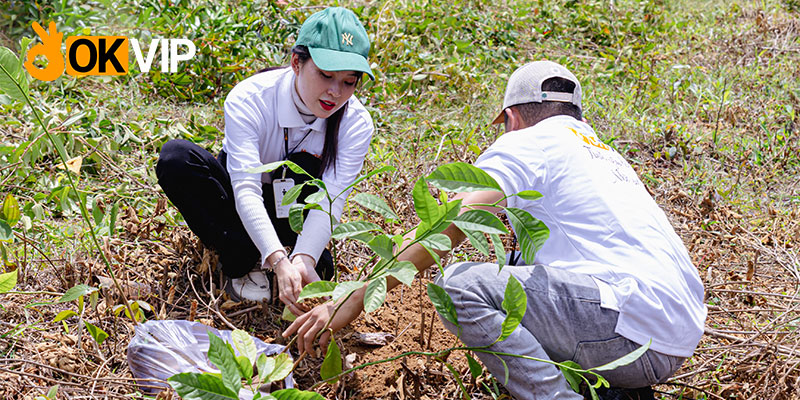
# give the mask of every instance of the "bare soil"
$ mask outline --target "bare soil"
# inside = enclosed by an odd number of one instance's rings
[[[776,203],[775,208],[742,210],[720,200],[719,193],[687,194],[682,167],[666,160],[650,160],[635,168],[663,182],[650,190],[684,240],[704,282],[709,313],[705,335],[696,353],[668,383],[655,388],[666,398],[761,399],[796,399],[800,394],[800,376],[798,351],[798,281],[797,238],[800,233],[796,205]],[[63,309],[77,310],[75,302],[55,304],[60,294],[79,282],[96,286],[107,273],[98,259],[68,256],[58,259],[41,257],[34,241],[28,241],[30,258],[19,265],[20,279],[14,293],[0,295],[0,399],[32,399],[47,392],[50,386],[59,385],[59,398],[129,398],[136,390],[126,362],[125,349],[134,331],[134,324],[123,315],[115,318],[108,309],[123,302],[116,290],[103,289],[96,309],[88,306],[83,318],[109,333],[109,339],[97,347],[84,329],[78,337],[75,316],[55,324],[52,319]],[[131,211],[121,220],[126,233],[105,243],[105,252],[114,261],[116,276],[132,288],[126,296],[143,300],[151,308],[144,313],[148,319],[192,319],[220,329],[241,328],[268,342],[286,343],[279,335],[288,324],[278,318],[282,309],[276,305],[229,302],[220,288],[214,253],[202,247],[186,228],[166,228],[155,215],[138,215]],[[336,334],[343,354],[353,366],[385,359],[410,351],[434,352],[458,345],[457,339],[444,329],[422,286],[431,279],[425,275],[411,286],[391,292],[382,308]],[[460,398],[457,383],[442,363],[427,356],[414,355],[360,369],[334,385],[324,385],[317,389],[330,399],[421,399]],[[295,373],[298,388],[307,388],[319,381],[320,358],[308,357],[301,361]],[[475,382],[468,378],[463,382],[474,399],[508,396],[501,387],[494,395],[485,389],[493,384],[486,372]],[[345,260],[342,271],[347,275],[364,258],[363,249],[348,247],[338,249]],[[356,336],[363,333],[389,333],[395,338],[382,346],[362,344]],[[455,351],[448,359],[462,376],[469,375],[464,354]],[[393,199],[402,219],[411,208],[407,200]],[[384,190],[400,192],[409,184],[384,182]],[[456,258],[478,257],[464,246],[455,250]]]

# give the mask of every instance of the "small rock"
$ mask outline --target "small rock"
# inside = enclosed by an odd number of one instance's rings
[[[344,364],[343,368],[346,370],[352,368],[355,363],[357,358],[357,354],[356,353],[352,353],[350,354],[349,354],[345,357]]]

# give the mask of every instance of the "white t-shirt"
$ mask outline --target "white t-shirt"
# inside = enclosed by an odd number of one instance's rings
[[[289,150],[296,152],[302,151],[321,157],[325,138],[326,119],[317,118],[310,125],[304,122],[292,99],[295,75],[291,67],[257,74],[237,84],[227,96],[224,104],[225,124],[225,136],[223,140],[223,149],[227,154],[227,170],[230,175],[235,194],[237,210],[249,235],[262,254],[261,264],[272,253],[283,248],[276,234],[263,205],[261,182],[270,182],[270,175],[247,173],[248,169],[285,159],[284,128],[289,128]],[[338,138],[338,149],[334,167],[327,167],[321,178],[332,198],[338,195],[355,180],[362,168],[374,129],[371,117],[362,104],[353,95],[348,101],[346,111],[340,123]],[[330,239],[331,223],[326,213],[311,209],[292,253],[311,255],[316,261]],[[335,220],[339,221],[349,190],[332,203],[332,213]],[[327,200],[319,204],[327,210]]]
[[[507,195],[527,190],[538,190],[544,197],[534,202],[511,196],[507,200],[508,206],[524,209],[545,223],[550,231],[550,237],[536,255],[535,263],[591,275],[600,289],[601,305],[620,312],[615,332],[639,344],[645,344],[652,338],[651,348],[665,354],[687,357],[692,354],[702,335],[707,310],[703,302],[704,290],[698,275],[682,242],[673,229],[663,212],[648,193],[632,168],[617,152],[600,141],[590,126],[569,116],[554,116],[528,128],[503,134],[474,164],[495,178]]]

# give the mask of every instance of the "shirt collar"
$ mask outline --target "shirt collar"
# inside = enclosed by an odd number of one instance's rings
[[[318,118],[310,124],[305,124],[292,99],[292,92],[294,88],[295,74],[291,68],[287,68],[285,72],[278,82],[277,96],[276,100],[279,126],[283,128],[305,128],[317,132],[324,132],[326,125],[326,119]]]

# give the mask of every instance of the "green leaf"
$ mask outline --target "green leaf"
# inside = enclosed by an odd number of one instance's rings
[[[392,236],[392,240],[397,248],[401,248],[403,243],[405,240],[404,235],[401,233],[395,234],[397,235]]]
[[[98,345],[102,344],[104,340],[109,336],[105,331],[98,327],[88,322],[84,321],[86,327],[92,337]]]
[[[469,393],[465,387],[459,374],[451,364],[447,362],[443,362],[448,369],[450,371],[463,395],[466,400],[472,400]]]
[[[250,173],[268,173],[273,171],[286,164],[289,161],[285,160],[283,161],[278,161],[262,165],[261,166],[245,170],[245,172]]]
[[[117,216],[118,216],[120,205],[120,201],[116,201],[112,207],[109,218],[109,226],[108,224],[109,232],[109,237],[110,237],[114,234]],[[63,145],[59,146],[63,147]]]
[[[445,212],[430,193],[424,178],[420,178],[416,183],[413,189],[412,194],[416,213],[422,221],[432,227],[436,222]]]
[[[527,297],[521,284],[515,277],[510,275],[505,291],[502,307],[506,312],[506,316],[501,327],[502,333],[495,342],[504,341],[518,327],[526,311],[527,305]]]
[[[328,296],[332,296],[337,283],[335,282],[320,280],[311,283],[305,286],[301,291],[298,298],[298,302],[308,298],[315,298]]]
[[[357,234],[350,237],[350,239],[357,240],[362,242],[366,244],[373,239],[375,235],[372,234],[368,232],[364,232],[366,233]]]
[[[364,175],[357,178],[354,182],[344,189],[345,191],[357,185],[364,180],[381,173],[389,171],[396,171],[396,167],[385,165]]]
[[[286,321],[291,322],[295,321],[297,317],[289,310],[287,306],[284,306],[283,313],[282,311],[281,319],[282,319]]]
[[[3,220],[0,220],[0,241],[11,241],[14,237],[12,229],[10,225]]]
[[[600,399],[593,385],[589,385],[590,395],[591,393],[592,400],[600,400]]]
[[[258,356],[256,361],[256,365],[258,369],[258,375],[262,382],[266,382],[265,378],[274,370],[276,362],[275,357],[268,357],[263,353]]]
[[[253,372],[253,364],[248,357],[244,356],[245,355],[240,355],[235,358],[241,376],[245,379],[250,380],[252,376]]]
[[[93,220],[95,225],[99,225],[102,221],[104,214],[101,208],[98,204],[98,202],[101,198],[100,196],[96,196],[93,200],[92,205],[92,212]]]
[[[582,369],[578,363],[568,360],[557,364],[562,373],[568,382],[570,386],[575,392],[580,393],[581,374],[574,370],[569,368]]]
[[[386,260],[392,259],[394,255],[394,243],[390,237],[384,234],[376,235],[372,240],[369,241],[368,246],[370,249],[381,257]]]
[[[437,267],[440,271],[440,273],[444,274],[444,269],[441,261],[441,257],[432,249],[424,244],[422,244],[422,247],[426,250],[433,260]]]
[[[442,190],[450,192],[467,192],[493,190],[503,192],[498,183],[488,174],[482,170],[472,165],[461,162],[446,164],[439,167],[425,179],[434,186]]]
[[[0,275],[0,293],[5,293],[11,291],[17,283],[17,274],[18,274],[17,270],[1,274]]]
[[[487,240],[483,233],[479,231],[474,231],[464,230],[462,231],[469,240],[473,247],[483,254],[489,256],[489,245]]]
[[[326,354],[323,362],[320,368],[320,373],[323,380],[325,380],[336,376],[342,372],[342,361],[340,351],[335,339],[331,336]]]
[[[419,242],[419,243],[431,248],[432,249],[442,251],[449,251],[451,248],[451,242],[450,238],[446,235],[441,233],[434,233]]]
[[[359,193],[352,197],[352,200],[366,209],[376,212],[388,220],[399,220],[399,218],[386,202],[379,197],[375,195],[364,193]]]
[[[278,400],[324,400],[324,397],[317,393],[313,392],[306,391],[302,391],[297,389],[284,389],[276,391],[271,394]]]
[[[268,357],[268,363],[272,364],[272,367],[267,374],[259,374],[263,382],[272,382],[282,380],[291,372],[293,365],[292,361],[287,353],[281,353],[274,357]]]
[[[319,191],[309,194],[304,201],[308,204],[317,204],[321,202],[321,201],[325,199],[325,192],[321,191]]]
[[[62,303],[72,301],[77,299],[87,294],[90,294],[98,290],[97,288],[87,285],[83,284],[79,284],[69,289],[56,303]]]
[[[290,226],[293,231],[297,233],[301,233],[303,229],[304,217],[303,213],[304,209],[304,204],[295,204],[290,207],[289,212],[289,220]]]
[[[476,379],[482,374],[483,370],[482,366],[469,354],[466,354],[466,355],[471,376],[475,379]]]
[[[15,197],[8,193],[2,205],[2,216],[9,225],[13,227],[20,218],[21,214],[19,204]]]
[[[443,318],[460,328],[454,303],[450,297],[443,288],[433,283],[428,283],[427,288],[427,293],[436,310]]]
[[[0,92],[5,94],[12,99],[20,102],[25,103],[28,89],[28,84],[26,76],[21,67],[20,59],[9,49],[0,45]]]
[[[364,310],[367,314],[378,309],[384,303],[386,296],[387,288],[386,277],[380,277],[369,282],[366,289],[364,300]]]
[[[443,210],[443,214],[438,218],[436,223],[431,227],[430,232],[434,233],[438,233],[444,231],[452,222],[459,214],[461,207],[461,199],[456,200],[445,203],[441,208]]]
[[[418,271],[414,264],[408,261],[401,261],[396,263],[388,270],[388,274],[392,276],[399,281],[404,284],[410,287],[416,274]]]
[[[208,354],[209,360],[221,371],[223,384],[234,393],[238,393],[242,387],[240,371],[231,345],[225,342],[213,333],[209,331],[209,347]]]
[[[75,311],[69,310],[64,310],[60,312],[59,312],[55,318],[54,317],[53,322],[59,322],[67,318],[78,315]]]
[[[231,336],[233,344],[240,354],[244,356],[249,360],[251,365],[255,363],[257,356],[257,350],[254,342],[252,337],[243,330],[236,329],[232,332]]]
[[[653,340],[648,341],[648,342],[632,352],[616,360],[612,361],[608,363],[594,368],[590,368],[590,370],[597,371],[603,371],[612,370],[621,366],[627,365],[633,362],[642,356],[649,348]]]
[[[304,200],[305,202],[309,204],[318,203],[322,202],[325,198],[326,194],[325,192],[320,190],[313,193],[307,196]]]
[[[230,389],[226,387],[221,378],[210,374],[188,373],[183,373],[174,375],[168,379],[168,382],[184,400],[239,400],[238,392],[234,392]]]
[[[358,221],[348,222],[337,225],[331,236],[334,239],[339,240],[356,235],[372,231],[378,231],[382,228],[376,224],[370,222]]]
[[[504,378],[503,385],[507,385],[508,384],[509,376],[509,369],[506,362],[502,357],[498,356],[496,356],[503,366],[504,370]]]
[[[48,389],[47,397],[51,399],[56,399],[57,393],[58,393],[59,385],[55,385]]]
[[[305,175],[312,179],[316,179],[312,175],[308,174],[305,170],[293,162],[288,160],[284,160],[266,164],[258,167],[252,168],[245,170],[245,172],[250,173],[262,173],[271,172],[285,165],[294,172],[298,174]]]
[[[306,183],[304,182],[294,186],[287,191],[284,196],[280,204],[284,206],[294,203],[297,199]]]
[[[494,214],[488,211],[481,209],[476,209],[472,210],[469,210],[456,217],[452,222],[463,231],[466,230],[477,231],[492,234],[504,234],[509,232],[500,219]]]
[[[496,258],[499,265],[499,269],[500,271],[507,262],[506,258],[506,254],[503,241],[499,234],[490,234],[491,240]]]
[[[346,281],[344,282],[340,282],[336,287],[333,292],[332,300],[335,302],[344,297],[348,295],[352,292],[359,289],[364,286],[365,283],[362,281]]]
[[[526,211],[515,208],[506,208],[507,215],[514,229],[518,239],[523,259],[528,264],[533,264],[536,252],[541,248],[549,236],[549,230],[543,222],[533,217]]]
[[[537,200],[543,197],[543,196],[540,192],[532,190],[526,190],[515,194],[515,196],[517,196],[523,199],[531,201]]]
[[[97,311],[97,302],[99,298],[99,292],[94,292],[89,295],[90,300],[90,307],[96,311]]]

